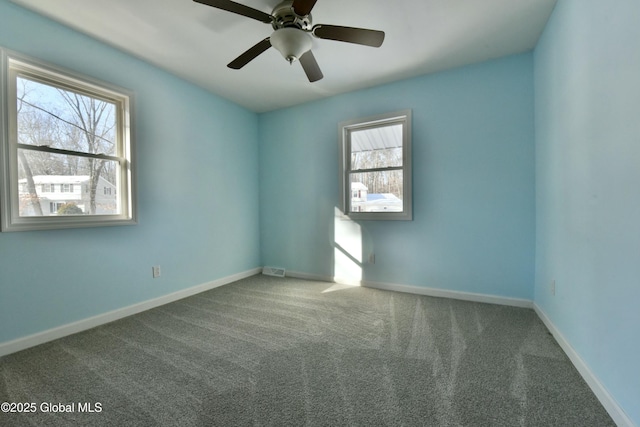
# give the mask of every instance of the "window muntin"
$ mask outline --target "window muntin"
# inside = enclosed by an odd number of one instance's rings
[[[374,117],[340,123],[341,157],[341,188],[344,213],[355,219],[412,220],[411,175],[411,112],[406,110]]]
[[[2,231],[9,231],[113,225],[136,223],[132,183],[131,96],[122,89],[74,75],[17,55],[2,51],[2,60],[6,89],[2,94],[2,105],[7,110],[8,126],[3,126],[2,163]],[[104,192],[105,186],[113,190]]]

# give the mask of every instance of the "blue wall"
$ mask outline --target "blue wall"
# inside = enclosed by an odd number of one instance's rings
[[[410,108],[413,115],[413,183],[414,221],[363,221],[359,223],[365,261],[369,252],[375,253],[376,263],[362,265],[362,279],[369,281],[533,299],[533,288],[535,215],[533,66],[531,54],[523,54],[460,69],[408,80],[260,115],[261,207],[261,252],[263,264],[330,278],[334,274],[335,208],[339,207],[338,158],[338,122],[345,120]]]
[[[636,0],[618,0],[611,2],[596,0],[560,0],[535,51],[536,172],[537,180],[537,221],[535,302],[548,316],[635,423],[640,425],[640,308],[640,124],[640,3]],[[552,296],[548,286],[552,280],[556,280],[556,296]]]
[[[0,0],[0,45],[133,90],[135,95],[139,224],[134,226],[10,233],[0,233],[0,343],[251,269],[260,266],[259,253],[257,115],[100,43],[7,2]],[[160,264],[163,276],[152,280],[151,266]]]

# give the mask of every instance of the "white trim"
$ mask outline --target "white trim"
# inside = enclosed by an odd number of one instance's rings
[[[510,306],[526,308],[533,308],[533,303],[531,300],[467,292],[424,287],[381,282],[345,280],[339,278],[293,271],[287,271],[285,276],[296,278],[329,282],[393,291],[422,295],[445,298]]]
[[[493,304],[526,308],[533,308],[533,303],[531,300],[475,293],[460,291],[414,286],[389,283],[377,282],[363,281],[361,286],[379,289],[437,297]]]
[[[296,278],[301,279],[308,280],[312,280],[324,282],[330,282],[332,283],[336,281],[332,277],[301,272],[286,270],[286,277]]]
[[[6,342],[0,343],[0,357],[57,339],[83,331],[133,315],[218,287],[252,276],[260,273],[262,268],[256,268],[228,276],[155,298],[74,322],[31,335]]]
[[[348,218],[355,220],[413,220],[412,185],[412,109],[407,109],[373,116],[349,120],[339,123],[338,128],[339,156],[339,171],[340,193],[342,210]],[[357,130],[363,130],[388,125],[396,125],[401,123],[403,131],[402,138],[403,144],[402,148],[403,160],[402,167],[395,170],[401,170],[403,177],[403,211],[395,212],[351,212],[351,188],[349,176],[351,172],[351,132]],[[374,172],[378,169],[362,169],[361,173]]]
[[[591,370],[587,364],[573,348],[569,342],[540,307],[535,302],[533,308],[570,360],[600,402],[618,427],[635,427],[635,425],[605,387]]]
[[[132,225],[137,224],[136,172],[134,114],[134,93],[129,90],[40,60],[5,48],[0,45],[0,79],[0,109],[1,113],[0,158],[0,231],[5,232],[109,226]],[[116,123],[116,152],[109,155],[103,155],[103,159],[119,163],[119,172],[116,178],[117,196],[121,213],[107,214],[58,216],[19,216],[18,160],[17,155],[19,148],[16,131],[17,115],[15,98],[17,97],[16,80],[19,76],[27,78],[48,86],[66,89],[113,104]],[[81,151],[64,154],[85,158],[93,153]]]
[[[352,279],[320,275],[295,271],[286,271],[286,277],[299,278],[299,279],[341,284],[341,285],[358,286],[362,287],[364,285],[362,281]]]

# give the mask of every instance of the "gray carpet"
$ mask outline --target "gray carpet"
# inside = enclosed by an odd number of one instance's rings
[[[0,358],[0,402],[35,402],[38,409],[34,414],[0,413],[0,426],[146,426],[354,426],[377,425],[402,426],[611,426],[615,425],[532,310],[359,288],[322,292],[333,286],[327,283],[255,276],[159,308],[27,350]],[[42,413],[42,403],[74,403],[73,412]],[[101,413],[79,412],[79,403],[101,404]]]

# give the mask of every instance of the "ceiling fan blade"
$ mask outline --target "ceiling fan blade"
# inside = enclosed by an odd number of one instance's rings
[[[380,47],[384,41],[385,35],[383,31],[331,25],[318,24],[313,27],[312,32],[316,37],[320,38],[359,44],[375,47]]]
[[[299,61],[308,78],[310,82],[314,82],[319,80],[323,78],[323,75],[315,58],[310,49],[300,57]]]
[[[256,9],[228,0],[194,0],[195,2],[231,12],[266,23],[271,23],[273,19],[271,15]]]
[[[317,0],[294,0],[292,6],[295,13],[301,16],[305,16],[310,14]]]
[[[265,38],[265,39],[259,42],[238,57],[227,65],[229,68],[236,69],[240,69],[268,49],[271,45],[269,38]]]

